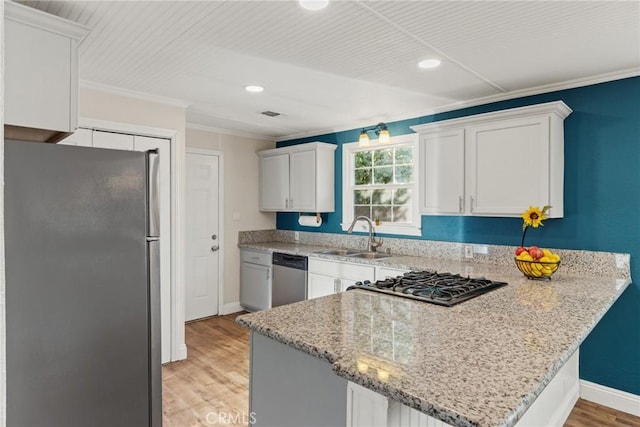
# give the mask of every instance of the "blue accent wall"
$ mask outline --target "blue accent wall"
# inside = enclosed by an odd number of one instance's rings
[[[412,133],[410,126],[458,117],[559,100],[563,101],[574,111],[565,121],[565,218],[548,220],[543,228],[530,230],[526,241],[547,247],[630,253],[632,277],[640,278],[640,76],[604,83],[493,103],[454,111],[388,123],[391,136]],[[640,395],[640,281],[629,287],[583,343],[580,358],[580,376],[585,380]],[[422,239],[445,241],[496,244],[518,246],[521,236],[521,220],[517,218],[498,218],[422,216]],[[297,214],[277,213],[277,229],[341,233],[342,193],[342,144],[357,141],[360,129],[346,131],[277,143],[278,147],[314,141],[322,141],[336,144],[336,212],[323,215],[323,224],[318,228],[311,229],[297,225]]]

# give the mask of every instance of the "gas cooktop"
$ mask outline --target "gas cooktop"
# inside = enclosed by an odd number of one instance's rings
[[[508,284],[489,280],[483,277],[475,278],[466,277],[456,274],[425,271],[413,271],[394,278],[388,278],[371,283],[371,281],[357,282],[346,290],[362,289],[447,306],[452,306]]]

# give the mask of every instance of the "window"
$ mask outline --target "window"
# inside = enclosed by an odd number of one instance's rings
[[[343,230],[347,229],[356,216],[365,216],[379,223],[375,230],[381,233],[409,235],[420,235],[420,217],[418,212],[417,169],[414,159],[418,159],[418,134],[409,134],[392,138],[392,144],[378,145],[373,140],[369,147],[359,147],[357,142],[343,145]],[[361,222],[355,230],[362,231],[367,230],[366,224]]]

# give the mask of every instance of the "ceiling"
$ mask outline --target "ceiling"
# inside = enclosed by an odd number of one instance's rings
[[[640,2],[578,1],[331,1],[326,9],[314,12],[302,9],[295,1],[19,1],[27,5],[88,26],[92,30],[80,47],[80,77],[83,81],[187,102],[187,123],[280,139],[372,125],[514,96],[558,87],[563,82],[585,82],[595,76],[602,80],[640,74]],[[418,60],[438,57],[443,65],[430,71],[417,68]],[[264,93],[248,93],[243,88],[249,84],[263,85]],[[270,118],[259,113],[268,110],[283,114]]]

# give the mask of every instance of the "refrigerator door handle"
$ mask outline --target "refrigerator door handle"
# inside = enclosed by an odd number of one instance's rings
[[[150,339],[149,350],[150,404],[150,427],[162,427],[162,395],[161,360],[161,317],[160,310],[161,304],[160,297],[161,293],[160,284],[160,241],[156,238],[147,238],[148,263],[149,320],[149,330]]]
[[[148,236],[160,236],[160,212],[159,189],[159,155],[157,150],[149,150],[147,153],[147,163],[148,179],[147,183],[148,201]]]

